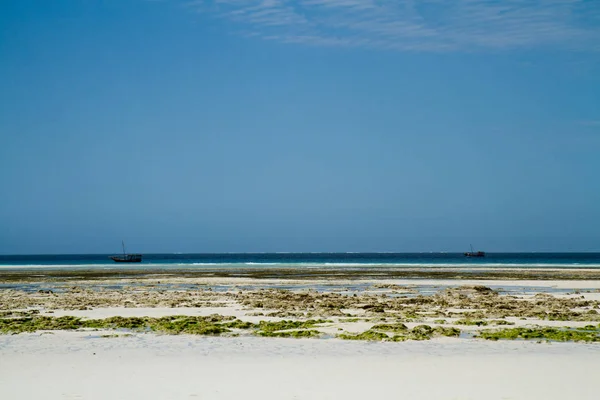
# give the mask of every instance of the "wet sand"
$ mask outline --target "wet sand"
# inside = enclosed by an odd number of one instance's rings
[[[49,281],[72,280],[139,279],[137,280],[168,278],[240,278],[290,280],[336,280],[345,279],[354,280],[377,279],[448,279],[459,280],[472,279],[495,280],[520,280],[524,279],[537,280],[600,280],[600,268],[519,268],[497,267],[420,267],[422,268],[384,266],[376,267],[309,267],[288,268],[270,267],[196,268],[153,268],[149,269],[133,268],[100,268],[88,269],[76,267],[70,268],[57,268],[50,266],[41,266],[34,268],[0,268],[0,282],[38,281],[42,280]]]

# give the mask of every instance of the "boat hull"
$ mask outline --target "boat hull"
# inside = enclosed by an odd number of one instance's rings
[[[114,262],[123,263],[138,263],[142,261],[142,256],[140,255],[128,255],[124,256],[112,256],[108,258],[112,259]]]
[[[484,252],[478,251],[480,252],[468,252],[464,253],[464,256],[469,257],[485,257],[485,252]]]

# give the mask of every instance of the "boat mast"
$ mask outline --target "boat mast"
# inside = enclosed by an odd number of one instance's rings
[[[473,253],[473,249],[472,244],[470,245],[471,253]]]
[[[124,241],[122,241],[123,254],[125,255],[126,254],[125,249]]]

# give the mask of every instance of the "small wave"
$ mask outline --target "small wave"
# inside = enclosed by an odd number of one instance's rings
[[[242,264],[247,265],[266,265],[264,266],[271,265],[283,265],[283,263],[265,262],[245,262]]]
[[[178,265],[185,265],[202,266],[216,266],[223,265],[223,263],[208,263],[194,262],[192,263],[181,263]],[[164,264],[167,265],[173,265],[171,264]]]
[[[562,269],[577,268],[596,269],[600,268],[600,263],[509,263],[480,263],[474,262],[446,263],[424,262],[413,263],[357,262],[296,262],[292,261],[282,262],[180,262],[174,263],[140,263],[123,265],[115,263],[73,264],[0,264],[0,270],[37,269],[156,269],[190,268],[197,267],[223,268],[266,267],[295,268],[326,268],[330,269],[339,268],[369,269],[380,268],[384,269],[405,268],[433,269],[437,268],[460,269],[507,268],[511,269],[544,268]]]

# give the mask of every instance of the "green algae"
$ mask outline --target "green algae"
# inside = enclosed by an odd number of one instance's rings
[[[258,325],[259,330],[263,332],[272,332],[295,329],[304,329],[311,328],[318,324],[333,322],[329,320],[324,320],[318,319],[320,320],[295,321],[287,320],[278,321],[274,322],[270,321],[260,321]]]
[[[359,334],[341,334],[336,337],[346,340],[386,341],[391,341],[400,342],[408,340],[429,340],[435,337],[443,336],[452,337],[458,337],[461,332],[459,329],[447,327],[437,327],[433,328],[428,325],[420,325],[416,326],[411,330],[405,327],[407,329],[397,329],[392,332],[399,333],[391,336],[381,330],[391,331],[390,329],[382,329],[381,326],[388,328],[388,325],[377,325],[372,328]]]
[[[314,337],[322,334],[315,330],[306,330],[318,324],[332,322],[327,320],[287,321],[270,322],[262,321],[258,324],[243,321],[230,317],[212,315],[207,317],[193,316],[170,316],[158,318],[142,317],[112,317],[104,319],[93,319],[87,320],[72,316],[55,317],[41,316],[18,318],[0,318],[0,334],[13,334],[51,330],[105,329],[109,330],[122,329],[141,332],[153,332],[166,334],[219,335],[230,333],[232,329],[253,330],[256,335],[268,337]]]
[[[579,329],[588,330],[600,330],[600,323],[597,327],[593,325],[587,325],[582,328]]]
[[[360,318],[342,318],[338,321],[345,323],[352,323],[360,321]]]
[[[38,316],[34,317],[13,318],[5,319],[0,319],[0,333],[5,334],[27,332],[33,332],[41,330],[75,330],[84,327],[80,319],[75,317],[67,316],[55,318],[53,317]]]
[[[28,317],[33,316],[39,314],[39,310],[32,310],[20,311],[18,310],[0,311],[0,318],[11,318]]]
[[[508,321],[504,320],[492,320],[488,323],[495,325],[515,325],[515,323],[513,322]]]
[[[408,330],[407,326],[401,323],[397,323],[399,324],[380,324],[376,325],[371,328],[373,330],[387,331],[394,332],[403,332]]]
[[[570,341],[581,342],[600,342],[600,328],[592,330],[590,329],[556,328],[544,327],[546,328],[515,328],[500,330],[484,330],[477,336],[489,340],[513,340],[517,339],[532,340],[544,340],[565,342]]]
[[[368,311],[376,313],[383,313],[385,312],[385,308],[383,305],[375,304],[368,304],[361,307],[366,311]]]
[[[480,320],[465,319],[461,319],[456,321],[455,324],[459,325],[476,326],[484,326],[488,325],[488,321]]]
[[[275,321],[260,321],[255,332],[256,335],[264,337],[277,337],[300,338],[305,338],[316,337],[322,334],[318,331],[309,329],[319,324],[332,322],[333,321],[318,319],[320,320],[294,321],[289,320]]]
[[[99,337],[104,338],[115,338],[126,337],[130,337],[133,335],[129,334],[106,334]]]
[[[82,320],[81,318],[70,316],[57,317],[38,316],[34,317],[0,319],[0,333],[5,334],[28,332],[34,332],[44,330],[74,330],[87,328],[98,329],[124,329],[136,331],[151,331],[169,334],[219,335],[231,331],[218,322],[231,317],[221,317],[217,316],[201,317],[175,316],[158,318],[138,317],[114,317],[103,319]]]
[[[150,318],[130,317],[126,318],[117,316],[104,319],[80,320],[83,328],[110,329],[122,329],[139,330],[143,329],[151,322]]]
[[[150,321],[149,328],[150,330],[169,334],[183,334],[206,335],[218,335],[232,331],[217,322],[220,320],[214,321],[214,318],[208,317],[189,317],[166,317],[160,318]]]
[[[337,335],[338,338],[346,340],[355,340],[372,341],[376,341],[391,340],[390,336],[385,333],[375,331],[371,330],[366,331],[356,335],[350,334],[341,334]]]
[[[409,339],[416,340],[427,340],[431,339],[434,333],[434,329],[431,326],[427,325],[418,325],[413,328],[410,332],[410,333],[406,335]]]
[[[236,318],[236,320],[224,323],[222,325],[228,328],[239,329],[247,330],[248,329],[254,329],[258,328],[258,325],[250,322],[238,320]]]
[[[475,320],[468,318],[465,319],[461,319],[456,321],[455,324],[459,325],[474,326],[500,325],[513,325],[516,323],[500,319],[496,320]]]
[[[451,327],[436,327],[435,330],[436,333],[441,336],[452,337],[459,337],[461,333],[459,329]]]
[[[258,331],[257,335],[264,337],[271,337],[294,338],[311,338],[320,336],[321,332],[314,330],[292,330],[290,331],[275,331],[277,332],[269,331]]]

